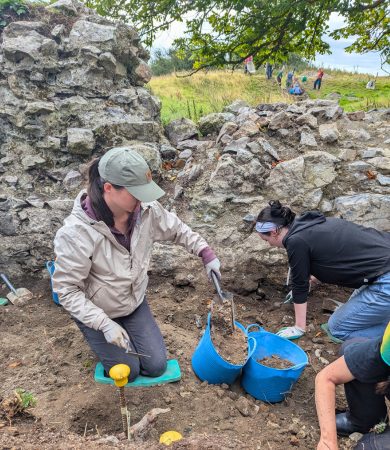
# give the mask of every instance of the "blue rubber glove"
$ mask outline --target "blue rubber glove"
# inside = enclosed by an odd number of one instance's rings
[[[305,334],[305,331],[299,327],[295,326],[290,326],[292,327],[285,327],[280,329],[276,334],[276,335],[284,338],[289,340],[293,340],[297,339],[301,337]]]

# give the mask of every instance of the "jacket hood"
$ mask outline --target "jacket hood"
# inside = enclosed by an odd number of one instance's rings
[[[296,233],[300,231],[313,226],[317,224],[325,222],[326,220],[325,216],[321,213],[316,211],[309,211],[302,214],[302,215],[295,219],[288,232],[283,240],[284,247],[286,240]]]

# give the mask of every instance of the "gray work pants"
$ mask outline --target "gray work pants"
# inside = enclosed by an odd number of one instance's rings
[[[126,353],[124,349],[107,342],[102,331],[97,331],[74,319],[77,325],[82,332],[90,347],[102,363],[107,374],[109,373],[110,368],[117,364],[127,364],[131,369],[129,381],[133,381],[139,374],[146,376],[155,377],[160,376],[166,369],[167,364],[166,349],[161,332],[152,314],[146,299],[146,297],[143,302],[134,312],[127,316],[113,319],[127,331],[131,341],[131,348],[137,352],[152,356],[150,358],[144,357],[140,357]]]

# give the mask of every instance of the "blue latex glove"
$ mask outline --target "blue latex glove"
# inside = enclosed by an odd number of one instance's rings
[[[290,340],[294,340],[302,337],[305,333],[306,332],[299,327],[295,326],[290,326],[292,327],[285,327],[280,329],[276,334],[276,335],[284,338]]]

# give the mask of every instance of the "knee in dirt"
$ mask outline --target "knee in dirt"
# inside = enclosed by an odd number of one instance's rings
[[[328,326],[329,330],[332,335],[333,336],[339,339],[345,339],[345,334],[346,336],[345,330],[342,329],[342,321],[341,323],[334,317],[336,313],[332,313],[334,314],[329,318],[328,322]]]
[[[167,367],[167,362],[166,358],[162,359],[163,358],[152,361],[151,361],[146,364],[143,364],[141,370],[142,374],[151,377],[157,377],[162,375],[165,371]]]

